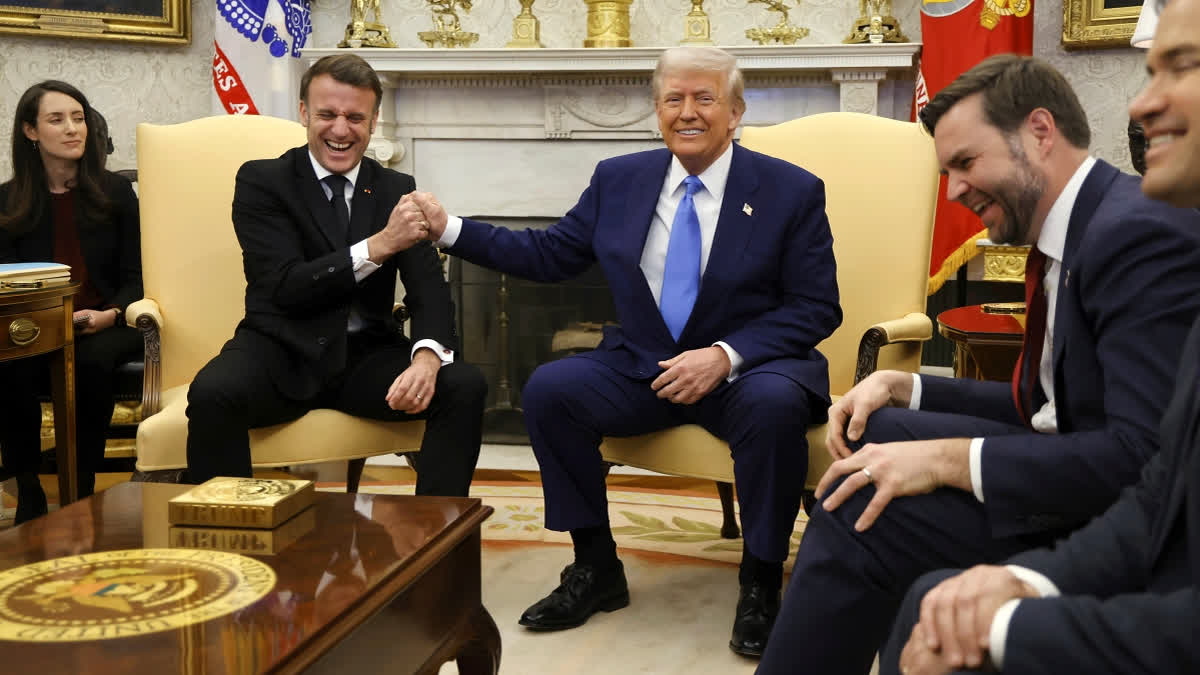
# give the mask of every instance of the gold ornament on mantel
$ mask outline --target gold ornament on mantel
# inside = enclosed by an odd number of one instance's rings
[[[519,0],[521,7],[521,12],[513,19],[513,39],[504,46],[508,48],[545,48],[540,41],[540,20],[532,14],[532,6],[535,0]]]
[[[380,6],[380,0],[350,0],[351,19],[346,28],[344,39],[338,44],[339,48],[379,47],[384,48],[393,48],[397,45],[392,41],[388,27],[382,21]],[[369,9],[372,13],[375,20],[370,22],[366,21],[366,16]]]
[[[845,44],[899,42],[909,42],[908,37],[903,34],[898,19],[892,16],[892,7],[891,0],[859,0],[859,7],[860,15],[855,21],[849,36],[843,40]]]
[[[703,0],[691,0],[692,8],[685,18],[684,25],[685,37],[680,41],[679,45],[711,46],[715,44],[711,38],[711,28],[708,16],[703,10]]]
[[[810,32],[808,28],[792,25],[788,20],[788,13],[789,9],[782,0],[748,0],[748,4],[760,3],[766,5],[769,11],[781,13],[781,17],[779,22],[774,26],[768,29],[762,28],[751,28],[746,31],[746,37],[762,46],[770,42],[777,42],[786,45],[792,45],[798,40],[807,36]]]
[[[460,23],[456,8],[468,14],[472,6],[471,0],[427,0],[432,10],[435,30],[418,32],[418,38],[429,47],[441,46],[450,48],[461,47],[468,47],[476,42],[479,37],[478,33],[465,32],[461,30]]]
[[[582,42],[585,48],[633,47],[633,42],[630,37],[630,19],[629,10],[633,0],[583,0],[587,6],[587,38]]]

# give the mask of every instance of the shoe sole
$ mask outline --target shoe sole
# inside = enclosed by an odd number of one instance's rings
[[[762,654],[762,650],[753,650],[737,645],[731,640],[729,646],[733,652],[743,656],[755,658],[761,658]]]
[[[630,604],[630,596],[627,590],[623,593],[605,600],[598,604],[595,610],[589,613],[579,621],[559,624],[538,624],[519,620],[518,624],[534,632],[550,632],[574,628],[585,624],[597,611],[612,612],[624,608]]]

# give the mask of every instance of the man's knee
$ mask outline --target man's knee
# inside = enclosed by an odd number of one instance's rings
[[[196,375],[189,387],[187,397],[188,402],[187,415],[192,419],[199,415],[218,414],[243,411],[248,404],[247,378],[237,376],[235,368],[222,367],[215,359],[204,366]]]
[[[574,378],[578,378],[578,366],[573,359],[568,358],[542,364],[536,368],[526,383],[522,391],[521,405],[526,415],[536,417],[561,411],[564,398],[570,391],[569,382]]]
[[[806,429],[812,416],[808,391],[790,378],[772,373],[756,373],[749,376],[742,390],[737,393],[733,413],[745,422],[761,429],[787,429],[789,434],[798,429]],[[801,432],[797,440],[804,441],[804,436]]]
[[[438,391],[451,396],[456,400],[468,405],[477,406],[482,410],[488,391],[488,385],[481,371],[475,366],[460,362],[456,362],[442,367],[438,375]]]
[[[868,417],[867,422],[860,440],[856,442],[851,442],[851,449],[856,451],[868,443],[880,443],[913,440],[914,434],[910,424],[915,417],[921,415],[920,411],[894,407],[884,407],[875,411]]]

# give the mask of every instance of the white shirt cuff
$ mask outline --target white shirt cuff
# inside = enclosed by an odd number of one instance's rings
[[[985,503],[982,479],[981,457],[984,440],[984,438],[972,438],[969,448],[969,465],[971,485],[975,496],[980,503]]]
[[[743,358],[740,354],[724,341],[716,341],[713,345],[721,348],[726,354],[731,364],[730,372],[726,379],[727,382],[733,382],[739,375],[739,371],[744,362]]]
[[[352,267],[356,282],[360,282],[381,267],[376,264],[369,259],[369,251],[367,240],[364,239],[351,246],[350,252],[352,261]]]
[[[447,214],[447,221],[445,229],[440,239],[436,242],[436,246],[443,248],[453,246],[461,233],[462,225],[462,218]]]
[[[444,366],[454,362],[455,355],[453,351],[445,347],[437,341],[432,339],[426,338],[417,341],[413,346],[411,351],[410,358],[415,355],[418,350],[422,348],[429,348],[437,355],[441,362],[442,366]]]
[[[1046,576],[1032,569],[1016,565],[1005,565],[1006,569],[1023,582],[1031,586],[1042,597],[1057,597],[1061,595],[1060,591],[1054,583]]]
[[[1013,616],[1021,599],[1010,599],[1000,606],[994,615],[989,632],[989,651],[992,662],[997,670],[1002,670],[1008,630]],[[1033,587],[1043,597],[1058,597],[1060,593],[1056,586],[1045,576],[1033,570],[1015,565],[1007,565],[1006,568],[1019,579]]]
[[[922,385],[920,376],[914,372],[912,375],[912,393],[908,407],[911,410],[919,410],[921,401],[922,391]]]

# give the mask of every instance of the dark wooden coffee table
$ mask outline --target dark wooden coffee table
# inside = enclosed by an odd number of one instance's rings
[[[169,558],[150,574],[138,570],[140,552],[112,561],[110,551],[169,548],[166,501],[187,486],[127,482],[0,534],[0,669],[16,673],[198,673],[436,673],[444,662],[455,659],[462,674],[496,674],[500,657],[500,637],[492,618],[481,603],[480,525],[493,511],[476,499],[319,493],[305,532],[277,554],[250,556],[263,564],[248,568],[261,588],[245,606],[213,618],[197,597],[230,597],[230,590],[196,589],[179,580],[204,579],[205,568],[172,575]],[[201,550],[170,549],[188,564],[209,565],[219,554]],[[12,582],[22,575],[8,570],[38,562],[42,576]],[[121,634],[111,638],[72,640],[89,631]],[[18,630],[15,617],[34,626]]]

